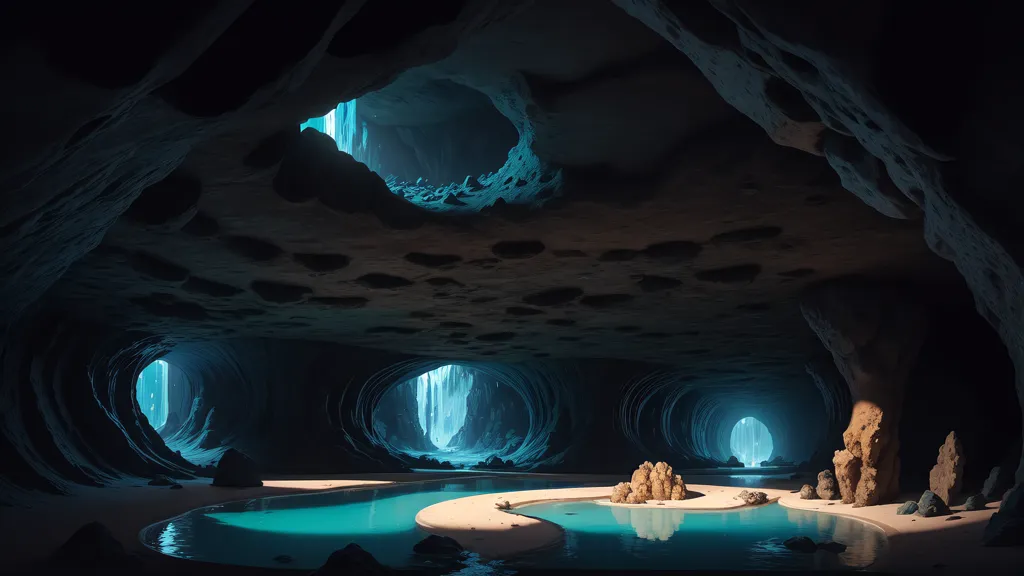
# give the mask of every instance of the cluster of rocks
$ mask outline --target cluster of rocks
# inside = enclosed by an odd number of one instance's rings
[[[431,469],[454,470],[457,468],[448,461],[440,461],[426,455],[420,455],[415,461],[415,466],[420,468]]]
[[[499,456],[492,456],[483,461],[477,462],[476,468],[497,469],[511,469],[515,467],[515,463],[511,459],[507,460],[502,460]]]
[[[769,499],[767,494],[762,491],[754,491],[742,490],[738,495],[734,496],[734,499],[738,499],[743,501],[749,506],[766,504]]]
[[[795,466],[795,463],[784,459],[782,455],[778,455],[770,460],[761,461],[760,466],[763,467],[782,467]]]
[[[818,482],[816,487],[809,484],[804,484],[800,490],[800,499],[815,499],[832,500],[838,498],[840,493],[837,481],[834,474],[831,470],[826,469],[819,472],[817,478]]]
[[[633,473],[630,482],[622,482],[614,487],[611,498],[612,503],[642,504],[650,500],[683,500],[686,496],[686,487],[680,475],[673,474],[673,468],[664,462],[653,463],[644,461]]]

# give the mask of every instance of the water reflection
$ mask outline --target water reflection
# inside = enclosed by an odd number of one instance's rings
[[[685,513],[681,510],[641,508],[632,508],[612,507],[611,511],[617,522],[621,525],[631,525],[637,536],[646,540],[655,541],[667,541],[677,530],[682,525]]]

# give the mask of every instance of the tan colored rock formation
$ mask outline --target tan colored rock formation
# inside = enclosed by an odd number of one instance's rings
[[[892,427],[887,427],[886,417],[881,408],[869,402],[858,402],[854,407],[850,424],[843,436],[846,449],[836,452],[833,461],[843,502],[863,506],[878,504],[898,495],[899,462],[898,457],[899,442]]]
[[[612,503],[642,504],[650,500],[681,500],[686,498],[686,488],[681,476],[673,474],[673,468],[664,462],[653,463],[644,461],[633,473],[629,483],[623,482],[614,487],[611,498]]]
[[[929,476],[929,489],[941,498],[948,505],[952,505],[952,499],[959,495],[962,488],[965,462],[962,444],[953,430],[946,438],[942,446],[940,447],[936,465],[931,470]]]
[[[824,500],[832,500],[840,495],[840,490],[834,473],[830,470],[825,469],[818,473],[817,479],[818,481],[816,489],[817,497]]]

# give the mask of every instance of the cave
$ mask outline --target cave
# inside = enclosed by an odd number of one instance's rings
[[[1014,78],[1016,20],[996,2],[927,9],[881,1],[770,5],[749,0],[490,0],[174,3],[64,6],[44,0],[3,12],[9,143],[0,167],[0,516],[2,573],[259,573],[274,569],[322,573],[615,572],[691,570],[1013,574],[1024,564],[1024,252],[1022,114]]]

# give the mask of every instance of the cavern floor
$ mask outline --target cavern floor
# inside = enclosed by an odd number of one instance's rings
[[[83,524],[95,520],[107,525],[128,551],[138,554],[155,573],[244,574],[282,573],[278,570],[217,565],[171,559],[146,549],[138,539],[138,532],[147,525],[207,505],[243,499],[402,482],[412,482],[453,477],[444,473],[368,474],[269,480],[263,488],[229,489],[210,487],[206,478],[182,482],[186,488],[179,490],[147,486],[143,480],[105,488],[78,488],[71,497],[38,496],[30,507],[6,508],[0,515],[0,529],[11,536],[5,543],[5,564],[0,572],[33,573],[41,561]],[[859,508],[835,502],[801,500],[792,492],[803,480],[768,479],[756,483],[783,506],[859,518],[885,530],[890,548],[869,569],[874,572],[896,573],[919,572],[1008,574],[1024,563],[1024,549],[980,547],[981,530],[996,509],[994,504],[984,511],[964,512],[962,506],[954,506],[952,511],[962,519],[948,522],[945,517],[896,516],[896,504]],[[508,521],[508,516],[494,510],[494,501],[507,499],[515,506],[546,500],[598,499],[609,495],[614,478],[595,475],[529,475],[581,482],[608,482],[608,487],[536,491],[476,496],[433,506],[416,517],[420,526],[433,526],[432,532],[456,536],[490,523]],[[688,489],[699,497],[669,506],[673,508],[713,510],[738,507],[733,497],[742,487],[691,483]],[[476,532],[471,550],[500,557],[525,542],[507,530]],[[561,530],[537,521],[534,529],[521,522],[527,549],[557,537]],[[698,480],[715,480],[752,487],[753,482],[716,476],[694,476]]]

